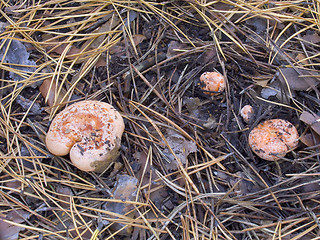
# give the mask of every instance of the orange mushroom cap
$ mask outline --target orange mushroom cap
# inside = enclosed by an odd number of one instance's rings
[[[119,155],[119,150],[121,142],[121,137],[124,130],[124,124],[123,119],[119,112],[114,109],[110,104],[91,100],[87,100],[76,103],[66,108],[57,115],[52,122],[46,137],[46,144],[48,149],[52,154],[60,156],[66,155],[70,152],[70,159],[75,166],[84,171],[92,171],[101,172],[113,162]]]
[[[297,147],[299,137],[297,129],[289,121],[281,119],[272,119],[261,123],[250,132],[248,140],[250,146],[254,153],[263,159],[272,161],[284,157],[288,151],[292,150]]]
[[[224,90],[225,86],[225,80],[222,74],[221,74],[217,72],[204,72],[200,77],[200,87],[206,94],[210,95],[214,95],[218,92],[222,92]]]

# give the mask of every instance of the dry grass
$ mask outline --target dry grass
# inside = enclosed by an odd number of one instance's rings
[[[317,113],[319,109],[319,92],[314,85],[302,93],[289,89],[290,82],[280,88],[284,99],[263,100],[260,96],[260,90],[276,80],[277,69],[284,65],[299,69],[319,70],[319,44],[305,39],[305,35],[319,33],[319,1],[207,1],[203,0],[167,1],[76,1],[53,0],[49,1],[1,1],[1,20],[9,24],[0,35],[2,43],[17,39],[24,43],[36,64],[35,72],[21,71],[2,61],[1,65],[0,172],[0,207],[3,214],[12,210],[25,210],[31,215],[21,223],[4,220],[26,229],[19,234],[19,239],[205,239],[316,239],[319,234],[319,159],[318,148],[307,148],[303,145],[276,163],[258,159],[247,146],[247,132],[263,119],[284,117],[294,123],[302,134],[306,126],[299,122],[299,114],[304,110]],[[121,153],[122,167],[110,169],[105,174],[85,173],[74,168],[67,157],[57,157],[49,154],[44,143],[45,134],[53,117],[65,105],[83,99],[97,99],[111,103],[120,110],[127,123]],[[134,209],[126,215],[110,212],[104,208],[105,202],[120,202],[109,198],[118,173],[134,176],[139,180],[136,199],[126,202]],[[228,79],[226,92],[212,99],[201,92],[196,84],[200,73],[215,68]],[[173,130],[197,146],[197,153],[190,154],[186,163],[182,162],[168,142],[167,129]],[[52,80],[50,87],[57,85],[52,106],[47,105],[48,98],[42,97],[38,88],[29,87],[48,78]],[[249,103],[257,110],[254,123],[246,125],[239,116],[239,108]],[[179,41],[178,53],[168,59],[166,51],[171,40]],[[114,223],[122,223],[123,229],[133,225],[133,232],[126,237],[120,235],[122,229],[113,230]],[[24,109],[16,102],[21,94],[33,103]],[[170,169],[165,148],[176,158],[177,168]],[[32,107],[36,102],[46,109],[40,114],[32,113]],[[21,82],[9,80],[9,70],[23,77]],[[142,34],[148,39],[140,44],[135,43],[137,34]],[[208,128],[209,118],[213,119],[213,129]],[[98,61],[103,61],[106,67],[97,67]],[[195,104],[197,112],[189,109]],[[296,59],[298,53],[302,58]]]

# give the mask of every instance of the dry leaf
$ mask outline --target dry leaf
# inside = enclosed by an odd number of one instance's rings
[[[9,26],[9,23],[8,22],[4,22],[0,21],[0,33],[4,32],[5,31],[7,26]]]
[[[281,82],[286,86],[288,82],[288,86],[293,90],[306,90],[311,87],[312,88],[316,87],[317,86],[319,82],[318,78],[319,74],[315,71],[302,69],[298,69],[298,70],[301,74],[302,75],[308,75],[308,76],[309,77],[300,77],[300,75],[295,69],[288,67],[283,67],[278,70],[278,75]],[[309,76],[309,75],[313,75],[316,77]]]
[[[74,225],[74,221],[79,223],[84,221],[87,222],[90,220],[85,216],[82,216],[81,220],[77,215],[73,220],[69,218],[67,214],[66,215],[64,211],[59,211],[58,214],[60,220],[58,224],[57,225],[57,229],[61,231],[65,231],[67,230],[69,236],[72,236],[72,239],[78,239],[80,234],[81,236],[80,240],[81,239],[89,239],[92,237],[92,233],[94,230],[91,225],[89,229],[86,225],[85,227],[81,224]],[[56,187],[57,198],[60,199],[59,203],[61,207],[67,210],[71,208],[70,202],[73,195],[72,189],[71,188],[60,185]],[[74,229],[77,228],[77,230]]]
[[[134,45],[136,46],[141,43],[145,40],[146,40],[146,37],[144,35],[140,34],[137,34],[132,36]]]
[[[260,80],[254,79],[255,84],[262,87],[266,87],[267,86],[269,81],[270,81],[270,79],[266,79]]]
[[[10,41],[9,39],[3,39],[0,44],[1,48],[0,49],[0,58],[2,62],[7,64],[13,70],[9,72],[10,78],[15,81],[21,81],[25,79],[25,78],[36,70],[36,64],[33,60],[29,60],[30,55],[26,48],[24,44],[18,40],[14,40]],[[30,86],[34,88],[40,85],[42,83],[38,81],[31,84]],[[21,74],[27,75],[22,77]]]
[[[6,220],[17,223],[22,223],[25,221],[24,218],[29,218],[30,214],[27,212],[23,210],[18,210],[16,211],[12,210],[12,211],[4,213],[0,215],[0,239],[3,240],[14,240],[18,239],[19,233],[20,231],[25,229],[22,227],[16,226],[12,224],[8,223],[2,220]]]
[[[211,115],[210,116],[207,120],[206,123],[203,124],[204,127],[211,130],[215,129],[217,126],[217,122],[215,117]]]
[[[135,175],[140,177],[138,179],[142,178],[140,181],[142,185],[145,185],[150,183],[151,181],[151,186],[150,188],[152,189],[149,194],[149,198],[157,207],[161,208],[163,206],[164,200],[167,198],[168,194],[167,186],[163,185],[159,188],[160,184],[154,181],[158,178],[156,174],[150,174],[150,163],[146,166],[145,173],[144,172],[144,167],[147,163],[147,159],[148,157],[146,153],[137,151],[133,155],[133,156],[140,165],[139,172]]]
[[[215,1],[217,2],[213,4],[214,8],[215,9],[219,11],[219,10],[222,11],[228,11],[232,9],[232,5],[230,4],[225,3],[221,1]]]
[[[90,46],[92,49],[96,49],[100,47],[99,46],[104,40],[109,32],[113,30],[119,23],[120,25],[120,20],[118,16],[115,14],[111,14],[106,17],[110,19],[108,21],[100,26],[98,30],[97,30],[92,33],[105,33],[103,34],[102,34],[93,41]],[[90,38],[87,42],[87,43],[91,42],[91,40]]]
[[[30,156],[45,156],[44,154],[31,146],[30,147],[28,143],[21,143],[20,150],[20,154],[21,158],[18,158],[19,163],[25,167],[26,168],[34,169],[35,167],[35,162],[30,159],[26,159],[25,157]],[[30,138],[30,139],[27,140],[33,145],[39,148],[41,148],[37,142]]]
[[[300,137],[300,141],[306,145],[306,146],[310,147],[320,144],[320,136],[318,134],[312,133],[306,133],[301,136]]]
[[[36,114],[41,114],[43,110],[38,102],[35,102],[26,98],[22,97],[24,96],[19,95],[16,100],[17,103],[21,106],[24,111],[27,111],[30,107],[30,112]]]
[[[5,186],[9,188],[18,189],[20,189],[22,184],[21,183],[21,182],[17,180],[13,180],[13,178],[11,181],[5,182]]]
[[[306,59],[306,58],[305,54],[301,53],[299,53],[298,55],[297,53],[296,59],[297,61],[304,65],[308,64],[308,61],[304,59]]]
[[[114,199],[119,199],[125,201],[132,201],[135,199],[136,195],[137,186],[138,180],[135,178],[128,175],[119,175],[118,174],[117,179],[118,177],[116,185],[112,190]]]
[[[254,17],[245,21],[245,23],[252,27],[254,27],[253,28],[255,32],[256,33],[260,35],[266,32],[266,31],[268,24],[268,20],[265,18],[258,17]]]
[[[135,168],[137,173],[136,174],[136,175],[142,184],[143,185],[148,184],[149,182],[149,174],[148,174],[150,171],[150,163],[148,163],[148,157],[146,153],[142,151],[135,151],[137,152],[133,153],[133,156],[136,161],[135,167],[132,166],[132,168]],[[143,175],[144,169],[145,166],[146,168],[146,174]],[[143,178],[143,179],[140,178],[144,177]]]
[[[75,46],[73,44],[67,53],[65,57],[65,59],[72,60],[73,60],[77,57],[76,55],[80,53],[82,50],[82,48],[78,48]],[[61,45],[54,49],[53,52],[58,53],[56,54],[61,55],[65,50],[68,45],[66,44],[61,44]]]
[[[314,194],[320,190],[320,186],[318,181],[314,181],[316,180],[315,178],[310,176],[305,176],[307,177],[301,177],[299,182],[296,182],[296,185],[301,185],[301,187],[297,188],[302,192],[300,193],[305,193]],[[315,196],[315,198],[319,199],[319,196]]]
[[[73,45],[68,52],[65,57],[65,59],[71,60],[75,60],[78,56],[80,58],[75,62],[78,64],[84,62],[87,57],[88,59],[91,53],[87,53],[93,49],[91,46],[86,48],[85,52],[82,52],[88,43],[86,43],[82,45],[81,48],[78,48]],[[96,67],[105,66],[106,66],[106,59],[105,61],[106,56],[105,54],[101,54],[96,64]],[[54,53],[61,55],[64,51],[67,46],[66,44],[63,44],[53,50]],[[80,57],[77,55],[81,54],[81,56]]]
[[[248,75],[244,75],[244,77],[248,78],[252,78],[252,79],[255,83],[257,85],[262,87],[266,87],[271,79],[275,76],[271,75],[263,75],[259,73],[257,73],[257,72],[253,74],[253,76]]]
[[[122,41],[113,46],[109,48],[109,52],[111,55],[120,56],[118,57],[125,55],[126,53],[126,49],[125,42],[123,39]],[[146,40],[146,37],[144,35],[140,34],[135,34],[137,35],[133,35],[132,37],[134,45],[136,46],[145,40]]]
[[[171,41],[168,45],[168,49],[166,54],[168,59],[169,58],[170,58],[181,53],[181,51],[178,51],[183,49],[186,48],[186,44],[183,44],[179,42],[175,41]]]
[[[315,122],[318,118],[317,116],[308,112],[304,111],[300,116],[300,121],[302,121],[307,124],[310,125]]]
[[[308,34],[302,37],[302,39],[308,42],[314,43],[315,44],[320,42],[320,36],[316,33],[312,34]]]
[[[62,200],[62,202],[60,202],[60,204],[63,208],[68,209],[70,206],[70,198],[71,198],[73,194],[71,189],[68,187],[59,186],[56,188],[56,192],[60,194],[57,194],[58,199]]]
[[[265,99],[267,99],[271,97],[276,96],[280,91],[280,89],[274,88],[272,88],[266,87],[262,89],[260,95],[261,93],[261,97]]]
[[[199,118],[200,116],[201,115],[199,110],[202,103],[202,102],[199,98],[195,98],[189,97],[191,98],[185,98],[184,101],[185,106],[192,117],[193,116]]]
[[[47,98],[47,102],[50,107],[61,103],[63,98],[66,93],[65,89],[62,88],[56,101],[55,102],[56,94],[56,83],[54,82],[52,82],[52,77],[45,79],[39,89],[42,95],[46,100]],[[62,105],[59,106],[62,107]],[[49,93],[49,97],[48,95]]]
[[[113,199],[115,199],[125,201],[134,201],[136,197],[138,180],[135,178],[128,175],[118,175],[118,178],[115,186],[112,191],[113,193]],[[104,209],[118,214],[125,215],[129,216],[128,215],[127,213],[131,211],[133,208],[132,204],[121,203],[117,202],[108,202],[104,205]],[[126,225],[122,224],[114,222],[111,226],[110,229],[113,231],[117,231],[125,226]],[[119,233],[118,234],[127,236],[131,234],[132,230],[132,226],[127,225],[128,226]],[[132,213],[129,217],[133,217]]]
[[[68,224],[68,231],[69,233],[72,237],[72,239],[80,239],[88,240],[92,238],[92,231],[93,233],[95,229],[92,227],[88,228],[81,226],[81,229],[77,224],[76,228],[72,222],[69,226]],[[82,220],[78,219],[79,223],[81,220],[86,221],[90,221],[89,219],[83,218]],[[61,230],[65,230],[65,228],[61,228]],[[82,237],[80,238],[79,238],[79,234]],[[69,239],[71,238],[66,238]],[[75,230],[76,229],[78,230]]]
[[[214,49],[207,49],[202,55],[199,60],[200,63],[201,61],[201,64],[205,65],[211,62],[214,63],[218,60],[216,50]]]
[[[252,192],[254,186],[252,182],[248,181],[245,174],[241,172],[237,172],[236,175],[240,177],[235,178],[231,178],[229,181],[229,182],[232,187],[236,184],[237,184],[234,189],[235,194],[244,195]]]
[[[300,115],[300,121],[302,121],[307,124],[319,135],[320,135],[320,117],[318,116],[305,111]]]
[[[99,58],[95,65],[97,67],[106,67],[107,63],[106,60],[106,56],[105,55],[107,54],[102,54]]]
[[[185,164],[187,160],[187,158],[189,154],[197,151],[197,147],[195,143],[192,141],[188,141],[181,135],[172,130],[168,130],[165,136],[166,140],[174,153],[175,153],[176,157],[180,159],[183,164]],[[173,170],[177,169],[178,165],[177,161],[171,152],[168,148],[164,148],[163,152],[167,157],[169,162],[164,163],[168,169],[169,170]]]

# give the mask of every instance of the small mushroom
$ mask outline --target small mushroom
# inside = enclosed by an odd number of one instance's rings
[[[272,119],[261,123],[250,132],[248,140],[250,146],[254,153],[263,159],[273,161],[283,157],[290,151],[297,147],[299,137],[298,132],[294,125],[289,122],[289,121],[281,119]]]
[[[254,115],[254,108],[253,110],[252,106],[248,105],[246,105],[241,109],[240,114],[245,122],[248,123],[249,123]]]
[[[200,77],[200,87],[204,92],[205,93],[209,95],[214,96],[215,94],[223,91],[225,87],[225,80],[222,74],[221,74],[217,72],[204,72]]]
[[[102,172],[114,161],[118,158],[122,135],[124,130],[124,122],[122,117],[119,112],[114,109],[111,105],[100,101],[87,100],[76,103],[66,108],[57,115],[52,122],[46,137],[46,144],[49,151],[53,154],[59,156],[70,154],[70,158],[73,164],[78,168],[84,171],[89,171]]]

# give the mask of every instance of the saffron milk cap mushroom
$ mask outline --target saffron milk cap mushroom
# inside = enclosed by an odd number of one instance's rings
[[[222,92],[225,88],[225,80],[223,76],[223,75],[217,72],[204,72],[200,77],[200,87],[206,94],[214,96],[216,93]]]
[[[253,110],[252,106],[248,105],[246,105],[241,109],[240,114],[246,123],[249,123],[253,117],[254,115],[254,108]]]
[[[70,159],[75,166],[81,170],[88,171],[102,172],[113,162],[118,158],[121,141],[121,137],[124,131],[124,122],[122,117],[119,112],[114,109],[110,104],[93,100],[86,100],[74,104],[66,108],[62,111],[53,119],[46,137],[46,144],[49,151],[53,154],[59,156],[70,154]]]
[[[289,122],[289,121],[281,119],[271,119],[273,120],[268,120],[257,125],[250,133],[248,139],[249,144],[254,153],[263,159],[273,161],[283,157],[290,151],[297,147],[299,138],[298,132],[294,125]]]

